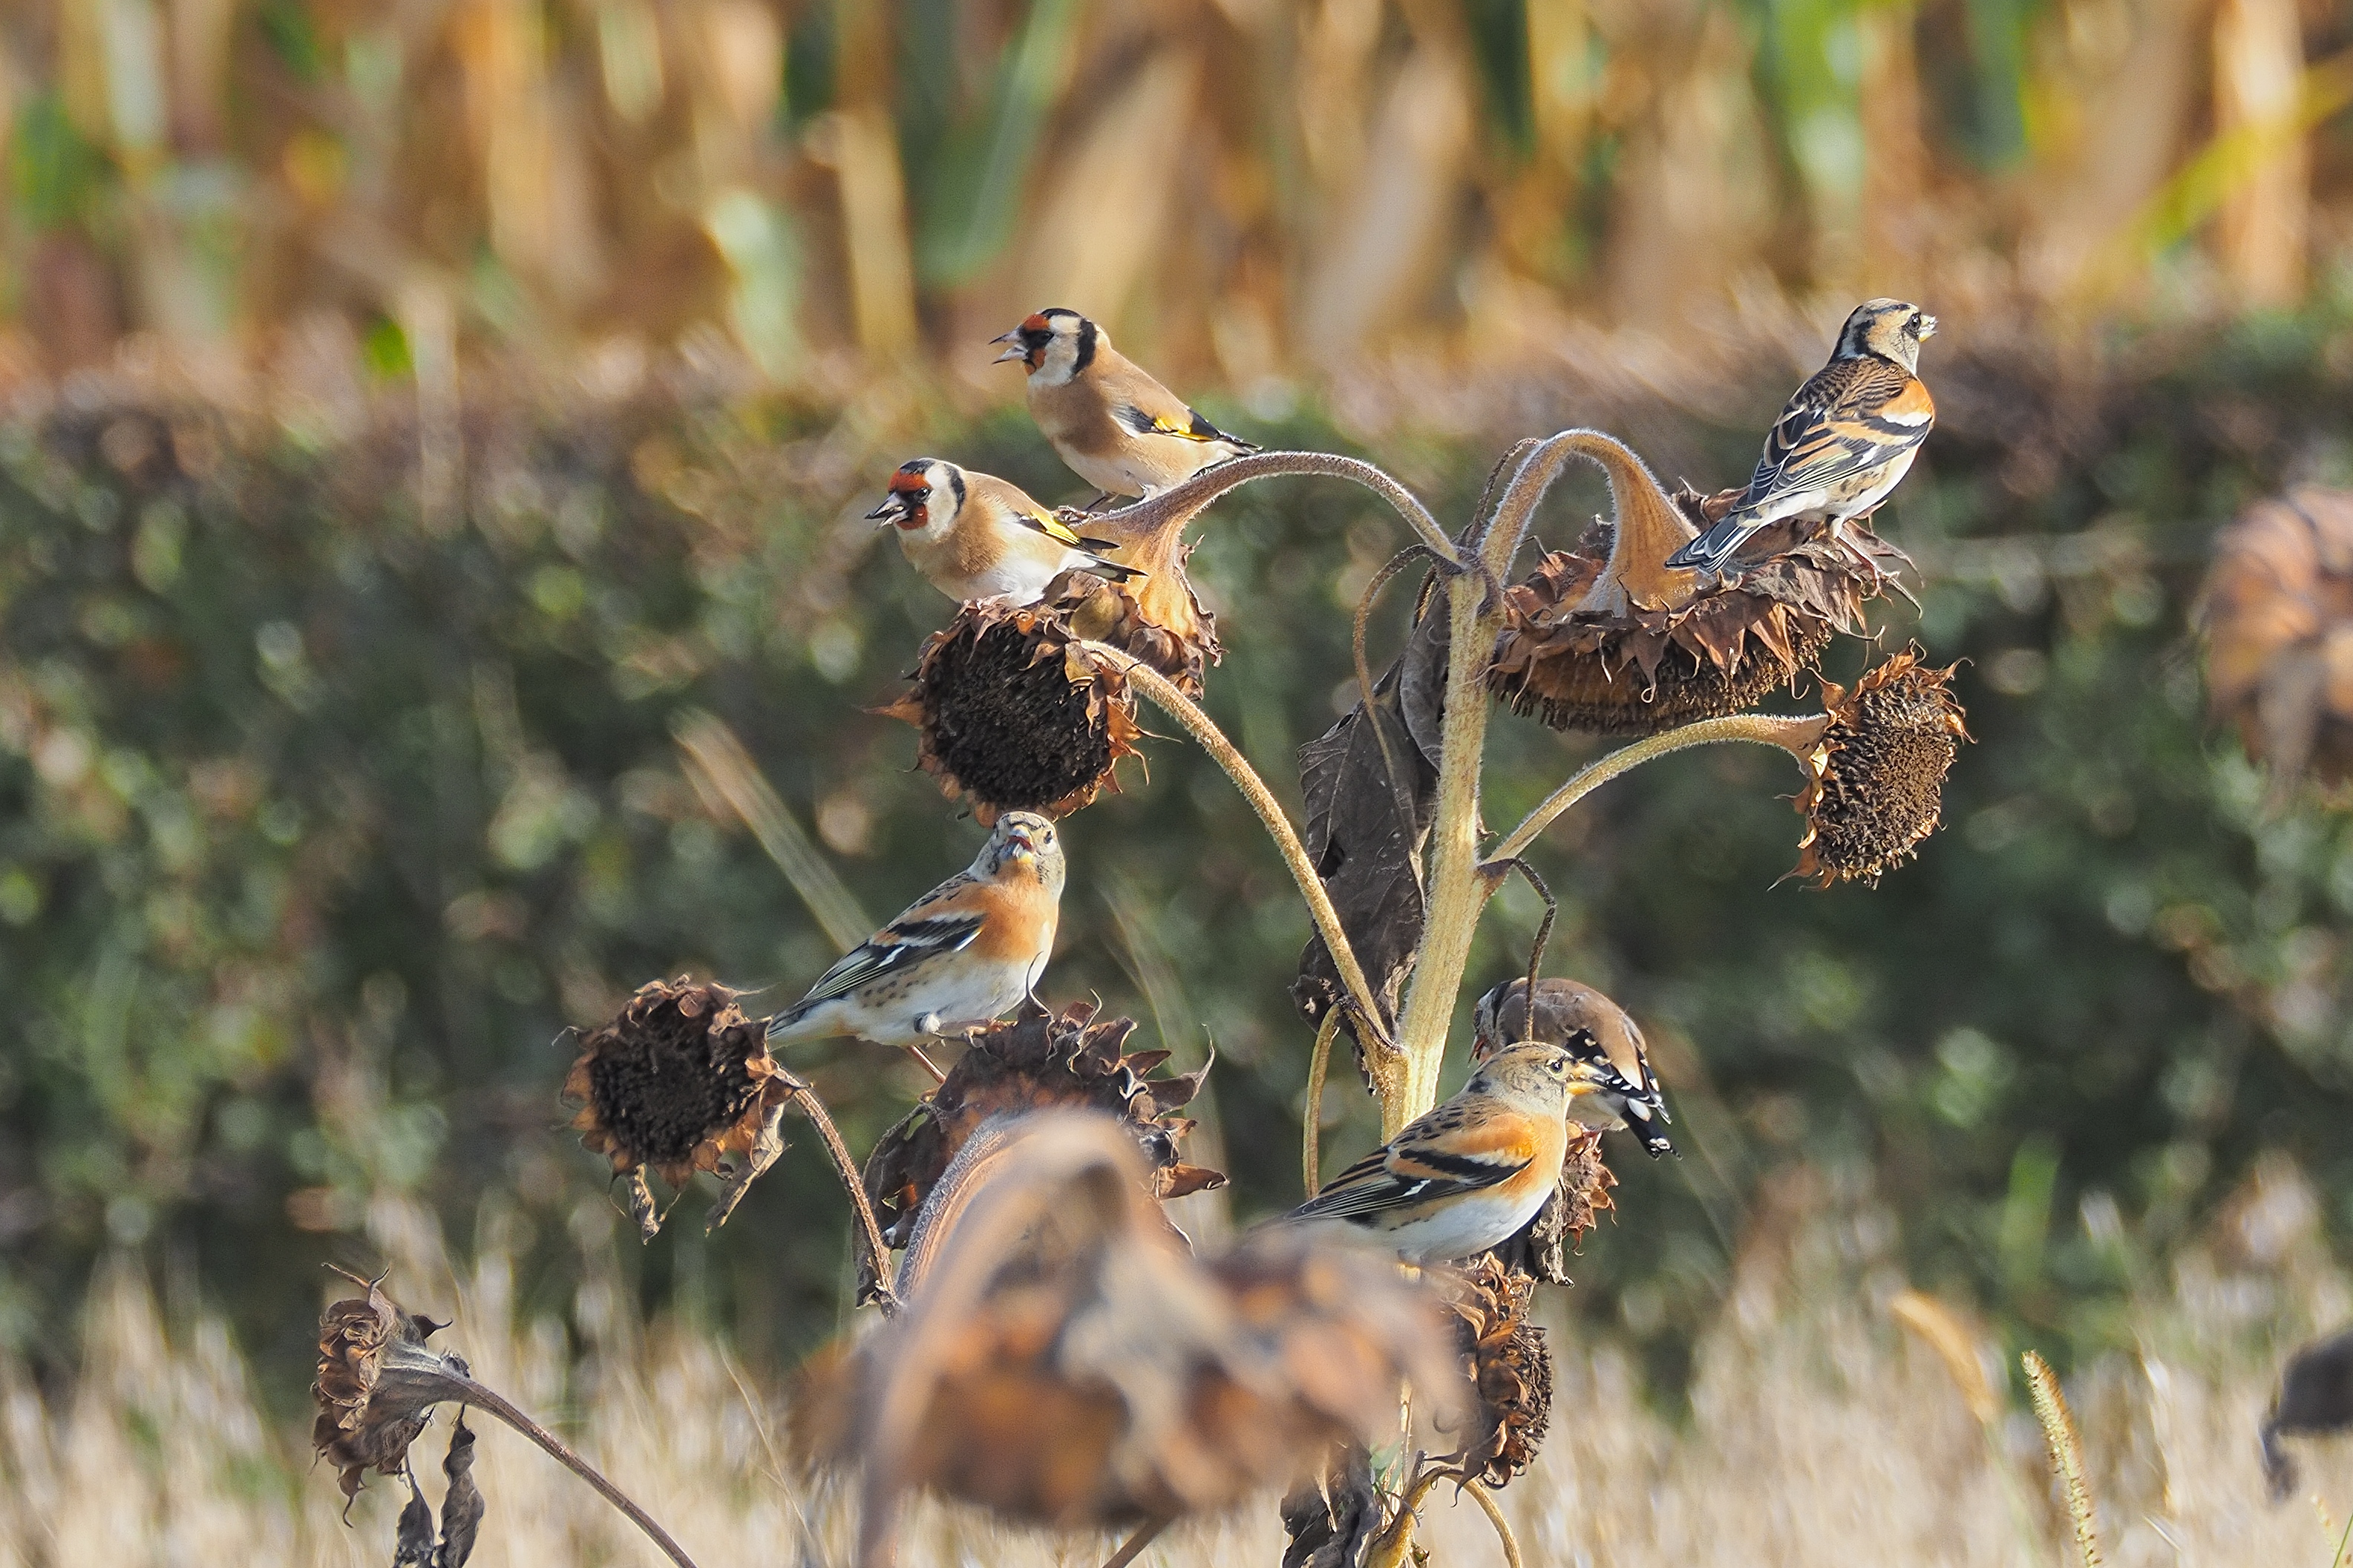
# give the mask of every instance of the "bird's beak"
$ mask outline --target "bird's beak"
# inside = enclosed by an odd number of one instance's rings
[[[1610,1079],[1618,1076],[1613,1072],[1605,1075],[1602,1069],[1590,1063],[1577,1063],[1565,1082],[1571,1100],[1603,1092],[1611,1088]]]
[[[1026,360],[1029,352],[1020,329],[1017,328],[991,340],[992,343],[1009,345],[990,363],[998,363],[1015,360]]]
[[[1023,829],[1017,828],[1008,834],[1009,851],[1018,858],[1024,859],[1033,859],[1036,856],[1036,847],[1029,833]]]
[[[1919,336],[1923,342],[1934,335],[1937,327],[1937,322],[1935,317],[1923,314]]]
[[[887,496],[882,504],[866,515],[868,520],[876,521],[878,528],[892,526],[907,514],[908,507],[905,499],[895,492]]]

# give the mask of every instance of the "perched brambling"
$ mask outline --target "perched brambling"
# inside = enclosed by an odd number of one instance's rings
[[[895,526],[903,554],[934,586],[956,602],[1007,597],[1027,605],[1043,597],[1050,581],[1064,571],[1078,570],[1122,582],[1143,574],[1103,558],[1097,552],[1117,548],[1112,542],[1081,537],[1011,482],[936,459],[920,458],[905,463],[893,474],[885,501],[867,517],[883,526]]]
[[[909,1049],[923,1060],[919,1041],[987,1025],[1029,995],[1051,954],[1065,879],[1065,861],[1054,824],[1035,813],[1006,812],[969,868],[940,884],[827,971],[801,1001],[767,1020],[766,1039],[775,1046],[845,1035]]]
[[[1027,401],[1034,419],[1067,465],[1107,496],[1146,496],[1169,488],[1216,463],[1260,449],[1255,444],[1224,433],[1117,351],[1098,324],[1067,309],[1052,308],[1033,315],[993,342],[1008,345],[996,363],[1019,359],[1027,365]]]
[[[1558,1185],[1567,1150],[1569,1106],[1577,1099],[1605,1090],[1604,1068],[1559,1045],[1530,1041],[1498,1051],[1481,1065],[1461,1092],[1407,1126],[1385,1146],[1348,1167],[1293,1215],[1293,1220],[1351,1225],[1414,1263],[1469,1258],[1504,1243],[1533,1219]]]
[[[1607,1069],[1608,1088],[1573,1102],[1568,1116],[1582,1126],[1608,1131],[1632,1130],[1652,1159],[1676,1151],[1662,1129],[1672,1121],[1649,1061],[1643,1036],[1632,1017],[1604,994],[1569,979],[1547,978],[1537,981],[1535,1016],[1531,1026],[1525,1003],[1528,984],[1524,976],[1492,987],[1476,1004],[1472,1058],[1477,1063],[1507,1046],[1529,1039],[1562,1045]]]
[[[1757,529],[1784,519],[1826,521],[1833,527],[1871,512],[1902,480],[1935,422],[1934,401],[1915,373],[1920,345],[1936,331],[1936,320],[1908,302],[1882,298],[1865,302],[1850,314],[1831,360],[1793,395],[1771,429],[1751,479],[1725,518],[1667,559],[1668,567],[1717,570]]]

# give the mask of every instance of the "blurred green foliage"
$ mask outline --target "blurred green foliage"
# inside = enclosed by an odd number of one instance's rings
[[[0,963],[14,1023],[0,1054],[0,1336],[28,1345],[68,1314],[92,1258],[111,1247],[176,1260],[287,1366],[301,1364],[322,1258],[363,1261],[369,1194],[417,1194],[465,1226],[485,1191],[512,1198],[530,1300],[561,1310],[577,1258],[565,1231],[607,1178],[562,1126],[567,1026],[592,1024],[638,981],[686,970],[794,995],[833,955],[774,867],[682,775],[670,725],[696,707],[725,719],[877,916],[965,863],[979,836],[911,768],[911,733],[871,714],[949,607],[859,520],[890,462],[830,408],[690,392],[619,403],[483,388],[466,416],[463,507],[420,516],[416,429],[389,395],[344,425],[218,412],[153,389],[90,383],[0,428]],[[1620,1215],[1586,1242],[1575,1301],[1653,1345],[1664,1381],[1718,1294],[1759,1183],[1798,1159],[1870,1169],[1901,1214],[1916,1281],[1978,1298],[2042,1346],[2115,1336],[2127,1287],[2263,1149],[2288,1151],[2334,1193],[2353,1190],[2347,1114],[2353,833],[2312,803],[2266,815],[2259,776],[2206,727],[2189,614],[2211,528],[2284,479],[2353,475],[2343,427],[2353,328],[2316,315],[2116,360],[2177,366],[2087,382],[2027,353],[1936,366],[1947,422],[1885,521],[1924,563],[1923,610],[1893,615],[1881,640],[1957,659],[1971,723],[1938,837],[1876,889],[1782,883],[1798,833],[1787,763],[1747,747],[1681,755],[1609,786],[1535,852],[1564,906],[1550,967],[1608,987],[1651,1028],[1687,1157],[1654,1164],[1617,1142]],[[1073,875],[1050,997],[1095,994],[1167,1030],[1181,1068],[1219,1050],[1203,1110],[1244,1217],[1293,1203],[1308,1039],[1284,993],[1308,922],[1276,857],[1221,773],[1166,739],[1116,795],[1071,821]],[[1399,535],[1360,491],[1290,479],[1249,487],[1209,514],[1195,564],[1229,654],[1208,685],[1208,708],[1287,794],[1295,750],[1346,703],[1348,606]],[[625,1259],[645,1297],[731,1328],[756,1354],[789,1355],[837,1321],[846,1260],[843,1203],[818,1151],[799,1146],[716,1238],[681,1223]],[[1720,481],[1744,469],[1755,433],[1535,388],[1527,416],[1628,428],[1667,470]],[[918,415],[922,444],[1059,499],[1078,489],[1016,412]],[[847,1043],[800,1056],[861,1150],[917,1089],[890,1055]],[[1504,827],[1596,746],[1503,718],[1493,743],[1487,820]],[[1472,443],[1384,437],[1373,455],[1458,519],[1513,429]],[[1489,915],[1463,1001],[1522,960],[1537,910],[1514,882]],[[1349,1158],[1377,1135],[1372,1103],[1336,1073],[1325,1149]],[[1348,446],[1314,413],[1233,412],[1267,445]],[[1604,491],[1579,473],[1547,505],[1539,531],[1565,542]],[[1401,584],[1375,623],[1391,647],[1411,593]]]

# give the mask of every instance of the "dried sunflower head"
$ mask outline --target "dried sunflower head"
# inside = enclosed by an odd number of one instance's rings
[[[1026,1117],[901,1316],[822,1363],[803,1394],[821,1410],[796,1430],[805,1458],[865,1465],[865,1562],[883,1560],[898,1497],[921,1488],[981,1504],[1018,1520],[1064,1528],[1113,1526],[1218,1510],[1315,1468],[1334,1442],[1369,1436],[1395,1422],[1398,1383],[1409,1377],[1441,1405],[1461,1386],[1425,1297],[1386,1259],[1320,1248],[1295,1232],[1275,1232],[1206,1265],[1167,1242],[1131,1130],[1097,1113],[1054,1111]],[[832,1451],[809,1452],[808,1440],[830,1436]]]
[[[1491,1488],[1499,1488],[1531,1466],[1547,1429],[1553,1392],[1553,1369],[1544,1330],[1529,1318],[1536,1280],[1525,1274],[1509,1271],[1491,1255],[1477,1261],[1462,1277],[1451,1303],[1473,1398],[1460,1452],[1461,1468]]]
[[[1839,539],[1767,541],[1780,547],[1751,568],[1703,582],[1698,573],[1665,571],[1662,560],[1723,512],[1732,492],[1704,499],[1686,489],[1670,499],[1633,453],[1594,432],[1588,451],[1609,471],[1618,520],[1591,529],[1573,550],[1547,554],[1529,577],[1506,594],[1506,620],[1487,679],[1491,689],[1515,710],[1563,731],[1646,736],[1699,720],[1745,711],[1818,662],[1835,633],[1862,630],[1863,606],[1907,562],[1860,524],[1850,524]]]
[[[1573,1282],[1567,1269],[1567,1256],[1597,1224],[1599,1215],[1616,1207],[1609,1191],[1618,1182],[1601,1155],[1602,1129],[1573,1127],[1564,1161],[1561,1182],[1546,1205],[1523,1230],[1495,1249],[1494,1256],[1508,1271],[1530,1276],[1542,1284],[1567,1285]]]
[[[1935,668],[1923,664],[1915,649],[1894,655],[1864,675],[1852,691],[1823,682],[1828,718],[1819,738],[1799,759],[1808,777],[1794,804],[1808,822],[1794,873],[1826,888],[1837,880],[1874,879],[1912,855],[1940,821],[1942,786],[1962,740],[1968,740],[1963,710],[1948,689],[1955,667]]]
[[[651,982],[639,988],[613,1019],[589,1035],[567,1076],[562,1094],[581,1106],[572,1122],[587,1148],[608,1156],[615,1172],[631,1177],[632,1205],[649,1237],[660,1224],[642,1180],[648,1167],[674,1187],[682,1186],[696,1171],[717,1171],[725,1154],[752,1155],[782,1098],[798,1082],[770,1058],[760,1023],[746,1018],[736,1003],[737,993],[719,984],[698,984],[682,976],[671,983]]]
[[[319,1412],[313,1426],[313,1446],[338,1468],[340,1485],[348,1500],[358,1493],[369,1468],[392,1477],[404,1474],[408,1449],[422,1431],[432,1404],[466,1397],[477,1389],[462,1359],[427,1347],[426,1339],[445,1325],[402,1309],[382,1289],[382,1279],[368,1280],[346,1274],[367,1293],[330,1304],[321,1319],[318,1367],[311,1393]]]
[[[1182,565],[1188,551],[1177,542],[1182,521],[1127,539],[1114,523],[1097,530],[1122,541],[1116,554],[1145,574],[1123,584],[1073,570],[1055,578],[1039,603],[1017,607],[999,600],[968,604],[920,649],[912,690],[880,712],[918,727],[918,764],[936,777],[950,798],[969,797],[984,823],[1004,810],[1024,809],[1059,817],[1092,803],[1105,787],[1116,790],[1115,764],[1136,751],[1135,699],[1117,661],[1079,646],[1092,641],[1115,647],[1167,677],[1189,695],[1198,697],[1207,667],[1220,656],[1212,616],[1202,609]]]
[[[2255,503],[2218,534],[2199,616],[2206,638],[2210,705],[2216,720],[2235,725],[2248,752],[2270,765],[2282,788],[2307,768],[2325,786],[2341,786],[2353,778],[2353,492],[2307,487]]]
[[[1224,1185],[1227,1177],[1218,1172],[1181,1162],[1177,1145],[1196,1123],[1178,1113],[1199,1093],[1211,1064],[1187,1074],[1146,1078],[1169,1058],[1167,1050],[1124,1052],[1136,1023],[1124,1017],[1097,1020],[1092,1005],[1076,1002],[1056,1015],[1027,1004],[1016,1019],[976,1035],[935,1091],[880,1139],[867,1161],[863,1180],[888,1244],[902,1247],[912,1244],[927,1201],[984,1124],[1048,1109],[1091,1110],[1113,1118],[1127,1128],[1148,1163],[1148,1191],[1164,1200]],[[949,1226],[935,1215],[923,1225],[944,1235]]]

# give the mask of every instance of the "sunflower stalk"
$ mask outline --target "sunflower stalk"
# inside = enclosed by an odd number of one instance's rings
[[[1355,1006],[1360,1037],[1366,1039],[1377,1080],[1387,1085],[1395,1070],[1396,1046],[1380,1032],[1381,1011],[1315,867],[1282,806],[1244,755],[1208,716],[1167,679],[1121,650],[1101,642],[1082,642],[1079,646],[1091,655],[1106,660],[1158,706],[1176,720],[1227,773],[1274,839],[1335,961]]]

